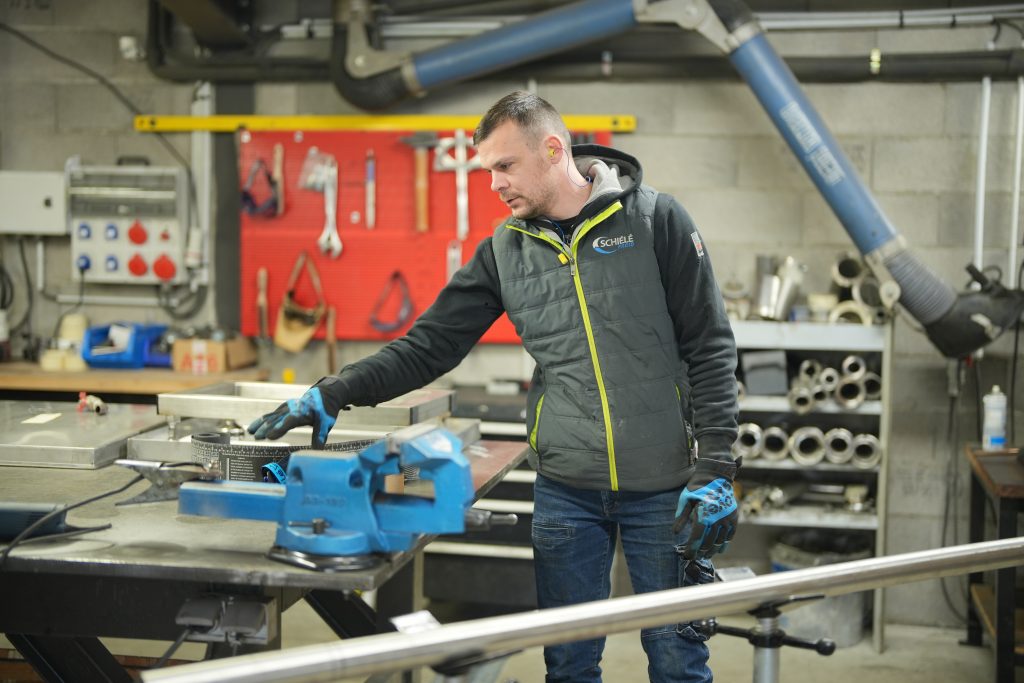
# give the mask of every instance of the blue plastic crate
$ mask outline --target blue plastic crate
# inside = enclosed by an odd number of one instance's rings
[[[169,326],[162,324],[117,323],[130,328],[129,342],[125,350],[114,353],[95,353],[94,349],[99,348],[100,344],[109,338],[110,325],[98,326],[88,328],[83,340],[82,357],[90,367],[111,368],[171,367],[171,358],[169,353],[159,353],[156,349],[157,342]]]

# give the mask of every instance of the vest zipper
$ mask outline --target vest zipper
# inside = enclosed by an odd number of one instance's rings
[[[606,434],[606,445],[608,456],[611,490],[618,491],[618,482],[610,408],[602,374],[596,344],[578,268],[577,249],[579,242],[586,233],[612,215],[623,208],[621,201],[615,201],[597,215],[583,222],[577,229],[572,241],[570,249],[566,250],[564,245],[543,234],[534,233],[509,225],[507,227],[548,243],[567,256],[569,260],[570,272],[577,294],[599,393]]]

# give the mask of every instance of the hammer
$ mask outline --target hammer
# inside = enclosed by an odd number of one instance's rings
[[[425,232],[429,229],[428,206],[429,150],[437,144],[438,137],[435,132],[421,131],[409,136],[400,138],[400,142],[413,147],[415,154],[415,179],[416,215],[416,231]]]

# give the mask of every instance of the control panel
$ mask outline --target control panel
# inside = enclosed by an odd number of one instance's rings
[[[181,283],[188,279],[183,263],[189,224],[187,177],[183,168],[171,167],[129,166],[83,166],[73,157],[66,166],[65,174],[73,279],[99,283],[137,284]]]

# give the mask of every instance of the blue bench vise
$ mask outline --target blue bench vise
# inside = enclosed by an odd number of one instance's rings
[[[183,514],[274,522],[278,524],[275,545],[267,555],[276,560],[323,571],[343,571],[369,567],[381,562],[378,554],[410,550],[422,534],[464,533],[467,514],[475,496],[469,462],[463,454],[461,440],[443,428],[419,424],[398,431],[360,451],[299,450],[288,459],[286,485],[236,481],[188,482],[181,485],[178,510]],[[402,467],[418,467],[420,478],[432,481],[434,498],[384,493],[384,477],[402,472]]]

